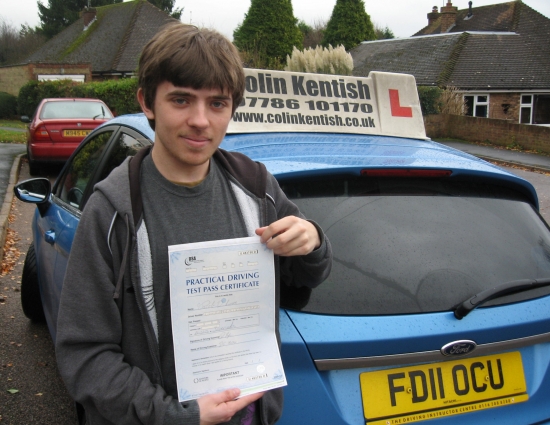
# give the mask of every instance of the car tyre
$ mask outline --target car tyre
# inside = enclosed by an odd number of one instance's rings
[[[37,161],[33,161],[30,156],[29,150],[27,148],[27,156],[29,167],[29,172],[31,176],[35,176],[40,174],[40,168],[36,162]]]
[[[39,287],[34,244],[29,247],[26,257],[23,268],[21,286],[21,302],[23,311],[26,317],[30,319],[34,322],[45,322],[45,317],[41,300]]]

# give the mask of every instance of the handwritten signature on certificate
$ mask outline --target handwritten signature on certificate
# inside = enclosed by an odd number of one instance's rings
[[[232,388],[240,388],[242,396],[285,386],[286,380],[277,343],[275,328],[275,281],[273,252],[259,242],[259,236],[243,238],[170,246],[169,250],[171,311],[179,401],[183,401]]]

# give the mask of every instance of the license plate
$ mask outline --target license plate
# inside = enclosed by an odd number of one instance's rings
[[[63,130],[63,136],[68,137],[79,137],[88,135],[91,131],[92,130]]]
[[[360,373],[360,382],[364,413],[367,424],[392,425],[408,423],[465,413],[527,401],[528,397],[521,356],[520,352],[512,352],[495,355],[371,372]]]

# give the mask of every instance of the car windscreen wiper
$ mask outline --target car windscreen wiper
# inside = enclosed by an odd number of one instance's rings
[[[105,117],[105,112],[103,106],[101,106],[102,114],[95,115],[93,118],[94,120],[101,115],[101,116]]]
[[[525,291],[541,287],[550,286],[550,278],[546,278],[544,279],[538,279],[534,280],[530,279],[525,279],[508,282],[482,291],[454,307],[454,314],[456,318],[460,320],[470,313],[474,309],[490,300],[507,295]]]

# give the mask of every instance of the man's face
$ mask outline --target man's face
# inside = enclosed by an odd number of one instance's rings
[[[232,100],[231,95],[218,89],[194,89],[186,87],[178,87],[166,81],[157,86],[154,108],[150,109],[145,106],[142,93],[138,91],[138,99],[147,118],[155,120],[155,143],[152,155],[156,166],[164,177],[172,181],[183,182],[197,181],[205,177],[208,172],[209,160],[220,144],[225,135],[232,113]]]

